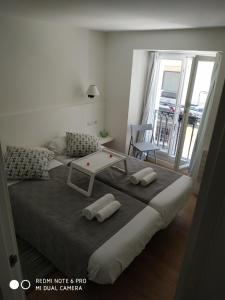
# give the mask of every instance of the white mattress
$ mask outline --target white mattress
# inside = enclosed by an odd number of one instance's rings
[[[150,205],[148,206],[137,215],[91,255],[88,265],[88,278],[96,283],[105,284],[113,284],[124,270],[145,247],[155,233],[169,224],[184,204],[191,186],[191,179],[186,176],[182,176],[176,181],[152,199]],[[49,165],[49,170],[62,164],[58,161],[52,160]]]

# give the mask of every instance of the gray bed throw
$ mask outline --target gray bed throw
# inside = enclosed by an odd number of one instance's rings
[[[134,158],[127,158],[128,174],[126,176],[121,172],[116,169],[110,168],[107,169],[97,175],[98,180],[99,180],[121,191],[126,193],[131,196],[134,197],[147,204],[159,193],[179,178],[181,175],[173,171],[168,170],[168,169],[157,166],[155,164],[151,164]],[[129,180],[130,175],[146,167],[152,167],[157,173],[157,180],[145,187],[138,185],[131,184]]]
[[[60,166],[50,171],[50,179],[37,181],[33,180],[20,182],[9,187],[15,227],[18,236],[28,242],[50,261],[61,271],[69,277],[76,277],[80,278],[86,275],[87,268],[89,259],[92,253],[130,221],[135,215],[145,208],[145,205],[139,201],[95,179],[92,197],[88,198],[76,191],[72,189],[65,184],[68,172],[68,167]],[[112,193],[122,205],[119,211],[114,215],[103,223],[98,223],[96,220],[90,221],[82,217],[81,210],[106,193]],[[88,177],[76,172],[76,180],[83,186],[87,185],[88,181]]]

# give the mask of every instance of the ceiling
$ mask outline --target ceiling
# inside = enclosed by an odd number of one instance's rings
[[[2,0],[0,4],[0,14],[15,15],[45,19],[51,19],[59,21],[71,23],[77,26],[104,31],[139,30],[181,29],[186,28],[221,27],[225,26],[225,0],[210,0],[212,1],[202,0],[119,0],[44,0]]]

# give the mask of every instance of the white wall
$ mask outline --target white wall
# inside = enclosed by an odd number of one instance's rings
[[[125,150],[128,120],[128,114],[132,66],[133,49],[140,49],[163,50],[182,50],[215,51],[225,51],[225,28],[219,28],[217,29],[181,30],[166,31],[124,32],[116,32],[108,33],[106,39],[107,50],[106,79],[106,127],[112,136],[116,138],[113,146],[121,151]],[[216,92],[215,97],[214,111],[212,112],[211,119],[209,123],[208,135],[206,138],[206,143],[209,143],[210,137],[212,130],[225,75],[225,60],[223,59],[222,65]]]
[[[4,145],[6,144],[13,145],[21,145],[36,146],[43,145],[55,136],[64,136],[66,131],[70,131],[87,132],[95,135],[101,128],[101,126],[104,122],[104,110],[103,103],[99,101],[88,104],[69,106],[62,108],[52,108],[34,111],[27,113],[21,113],[3,116],[0,119],[0,127],[1,139]],[[87,124],[88,120],[94,121],[97,120],[99,124],[88,126]]]
[[[104,102],[106,98],[105,117],[105,127],[115,139],[114,147],[124,152],[127,133],[127,124],[137,122],[140,115],[140,107],[137,107],[137,115],[131,104],[129,112],[129,103],[133,53],[134,49],[184,50],[225,51],[225,29],[178,30],[170,31],[120,32],[104,33],[75,28],[71,26],[51,22],[28,20],[17,18],[0,18],[0,34],[1,38],[0,53],[0,138],[7,143],[13,143],[21,134],[25,138],[29,136],[29,140],[25,144],[34,143],[30,138],[34,129],[37,133],[36,140],[40,143],[60,133],[62,128],[67,128],[89,132],[97,132],[104,127]],[[209,134],[206,138],[208,142],[212,129],[225,73],[225,64],[223,60],[221,73],[215,99],[214,111],[210,123]],[[101,93],[96,102],[90,104],[85,94],[88,85],[93,83],[97,84]],[[137,97],[130,100],[135,103],[141,96],[141,89],[137,90]],[[98,125],[87,126],[87,122],[98,120]],[[41,119],[45,120],[51,113],[51,124],[46,120],[41,123]],[[38,126],[42,126],[43,133],[38,134]]]
[[[19,142],[18,136],[22,136],[21,143],[25,144],[35,143],[35,138],[31,139],[33,130],[35,133],[37,143],[43,142],[55,135],[61,133],[62,129],[80,130],[95,133],[104,127],[104,83],[105,74],[104,70],[105,64],[105,33],[76,28],[60,23],[5,17],[0,19],[0,34],[1,38],[0,49],[0,136],[3,141],[9,143]],[[97,84],[101,94],[91,105],[85,93],[89,84]],[[98,121],[97,125],[88,126],[88,121]],[[48,121],[46,116],[50,116]]]

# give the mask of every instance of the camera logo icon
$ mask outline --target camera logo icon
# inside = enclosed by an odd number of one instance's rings
[[[19,287],[19,286],[24,290],[28,290],[31,286],[31,285],[30,281],[25,279],[26,280],[22,280],[19,284],[19,281],[15,280],[11,280],[9,283],[9,287],[14,290],[18,289]]]

